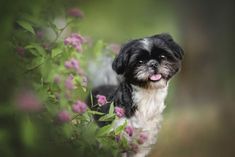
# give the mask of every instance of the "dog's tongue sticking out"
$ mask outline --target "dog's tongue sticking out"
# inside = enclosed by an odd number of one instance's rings
[[[162,75],[160,74],[155,74],[151,76],[150,75],[150,80],[153,81],[159,81],[162,77]]]

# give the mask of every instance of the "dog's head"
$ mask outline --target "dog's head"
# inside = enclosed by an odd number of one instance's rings
[[[183,51],[181,47],[175,42],[169,34],[161,34],[141,39],[133,40],[124,45],[121,49],[119,53],[113,62],[112,67],[117,74],[122,75],[126,82],[142,87],[147,88],[151,87],[156,88],[161,88],[166,86],[169,79],[176,74],[179,70],[181,66],[181,62],[183,55]]]

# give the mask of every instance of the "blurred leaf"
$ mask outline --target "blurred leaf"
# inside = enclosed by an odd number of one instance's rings
[[[124,124],[120,126],[115,129],[115,135],[119,135],[125,128],[127,124],[127,122],[126,120]]]
[[[109,114],[113,114],[114,112],[114,103],[112,102],[109,109]]]
[[[97,133],[97,137],[103,136],[109,133],[112,128],[112,125],[107,125],[99,129]]]
[[[0,143],[2,143],[2,144],[7,141],[9,134],[7,131],[7,130],[0,129]]]
[[[91,109],[94,105],[93,100],[93,96],[91,90],[89,93],[91,101]]]
[[[35,35],[34,29],[33,28],[30,23],[29,23],[25,21],[17,21],[18,24],[26,30],[30,32]]]
[[[104,115],[106,113],[102,113],[97,111],[90,111],[92,110],[88,111],[88,113],[90,113],[94,115]]]
[[[107,114],[99,118],[99,121],[110,121],[114,120],[116,115],[114,114]]]
[[[25,47],[25,48],[31,50],[29,49],[33,49],[37,50],[38,54],[42,55],[40,56],[45,56],[46,54],[46,52],[42,46],[36,43],[30,43],[30,44]]]
[[[45,59],[42,57],[38,57],[34,59],[33,59],[31,63],[29,63],[31,64],[27,66],[27,70],[32,70],[36,68],[37,68],[44,63]]]
[[[51,57],[54,58],[61,54],[63,52],[61,48],[57,48],[53,49],[51,53]]]
[[[44,78],[45,81],[49,81],[50,76],[52,69],[51,70],[52,61],[49,59],[45,59],[44,63],[42,64],[40,68],[41,72],[42,78]]]
[[[68,124],[65,124],[63,127],[63,131],[65,135],[67,138],[71,137],[73,132],[72,125]]]
[[[124,148],[128,148],[129,146],[128,140],[124,137],[122,137],[119,143],[120,143],[120,145]]]
[[[32,146],[35,142],[36,135],[35,133],[36,129],[34,125],[28,117],[24,119],[23,120],[21,124],[21,132],[23,143],[28,146]]]
[[[51,29],[55,32],[56,36],[58,36],[60,29],[59,31],[59,27],[58,29],[57,27],[54,23],[50,22],[48,24]]]

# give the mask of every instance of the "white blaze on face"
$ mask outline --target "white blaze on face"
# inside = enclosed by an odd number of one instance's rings
[[[143,47],[147,50],[150,51],[151,49],[150,43],[151,45],[151,43],[148,38],[145,38],[140,41],[143,43]]]

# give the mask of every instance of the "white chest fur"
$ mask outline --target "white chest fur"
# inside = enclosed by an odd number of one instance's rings
[[[138,109],[137,110],[133,117],[132,117],[128,120],[131,125],[136,129],[139,129],[143,131],[147,131],[149,135],[153,134],[157,134],[158,131],[160,127],[160,123],[162,118],[162,113],[165,107],[164,102],[165,98],[167,94],[167,85],[165,88],[155,89],[145,89],[137,87],[133,87],[132,100],[133,98],[133,105],[136,105]]]
[[[125,118],[121,120],[123,121],[127,121],[129,126],[130,125],[134,128],[134,132],[133,137],[138,137],[141,132],[142,132],[146,133],[148,137],[144,144],[140,145],[138,153],[130,155],[128,156],[135,157],[143,157],[147,155],[150,151],[151,149],[151,145],[156,143],[157,135],[161,125],[162,115],[162,113],[165,107],[164,102],[165,98],[167,94],[167,86],[163,88],[157,89],[145,89],[133,86],[133,94],[132,92],[133,105],[136,105],[138,109],[132,117],[128,119]],[[132,138],[129,138],[130,142],[132,141]]]

